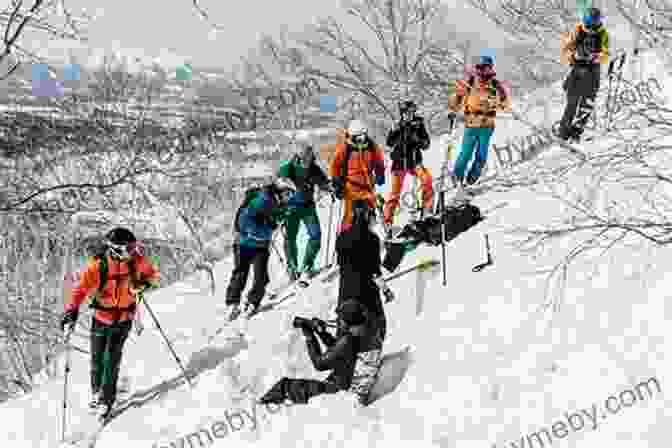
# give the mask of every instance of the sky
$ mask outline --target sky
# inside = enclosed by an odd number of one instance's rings
[[[221,29],[215,34],[193,8],[191,0],[173,0],[169,2],[156,0],[116,0],[112,2],[100,0],[68,0],[67,4],[75,10],[83,7],[96,16],[89,29],[89,48],[73,46],[72,42],[57,42],[41,43],[42,53],[49,58],[67,60],[71,53],[79,60],[98,60],[103,52],[118,51],[129,56],[153,60],[159,59],[162,66],[190,62],[197,67],[214,67],[227,69],[236,64],[256,46],[259,38],[265,33],[277,35],[284,26],[291,31],[301,31],[317,18],[332,15],[347,23],[348,17],[338,1],[292,0],[273,2],[266,0],[224,1],[202,0],[201,4]],[[484,21],[477,12],[468,8],[460,1],[446,2],[455,9],[454,23],[466,31],[477,31],[486,37],[491,36],[495,44],[499,34],[488,22],[476,27],[477,20]]]

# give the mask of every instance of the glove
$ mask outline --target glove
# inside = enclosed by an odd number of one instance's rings
[[[312,326],[302,326],[301,329],[304,336],[304,337],[309,338],[315,337],[313,332],[314,330]]]
[[[376,185],[381,186],[385,184],[385,175],[383,174],[379,174],[381,175],[377,175],[375,181]]]
[[[326,332],[327,325],[324,321],[318,318],[312,318],[312,325],[316,333],[322,333]]]
[[[333,193],[334,195],[337,199],[342,200],[344,195],[344,182],[342,178],[340,177],[335,177],[332,179],[332,183]]]
[[[376,202],[378,207],[384,207],[385,203],[385,199],[383,195],[384,194],[378,193],[376,195]]]
[[[380,276],[374,279],[374,281],[379,289],[383,294],[385,298],[385,303],[389,303],[393,301],[395,297],[393,292],[385,282],[382,276]]]
[[[66,311],[63,316],[61,322],[61,327],[62,331],[65,331],[65,327],[68,326],[72,329],[74,326],[78,318],[78,309],[71,309],[73,310]]]

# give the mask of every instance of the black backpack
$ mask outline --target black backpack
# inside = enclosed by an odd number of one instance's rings
[[[443,214],[443,219],[445,222],[445,229],[444,240],[448,242],[477,224],[484,219],[479,208],[471,203],[468,203],[457,206],[447,207]],[[415,223],[413,231],[417,232],[423,242],[434,245],[441,245],[442,221],[441,217],[430,216]]]
[[[484,219],[479,208],[471,203],[467,203],[457,207],[449,207],[444,211],[445,229],[444,237],[446,242],[450,241],[462,233],[468,230],[480,222]],[[439,224],[438,235],[441,235],[440,225]],[[433,234],[430,230],[430,236]]]
[[[582,28],[577,34],[576,43],[575,60],[579,62],[584,62],[591,61],[593,54],[599,52],[600,48],[600,34],[598,31],[590,29],[586,30]]]

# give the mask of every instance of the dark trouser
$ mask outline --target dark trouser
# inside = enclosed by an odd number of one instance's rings
[[[331,394],[339,391],[339,387],[328,379],[323,381],[308,379],[295,379],[284,377],[274,385],[260,400],[264,403],[283,403],[287,398],[294,403],[306,404],[311,397],[326,393]]]
[[[598,63],[591,65],[575,65],[563,85],[567,95],[567,104],[560,123],[559,132],[562,137],[566,137],[574,135],[578,137],[582,133],[584,128],[592,113],[596,96],[599,89],[600,81],[600,67]]]
[[[102,401],[106,404],[113,404],[116,398],[118,379],[124,344],[130,332],[132,324],[130,320],[108,325],[93,318],[91,333],[91,387],[93,392],[102,392]]]
[[[234,268],[231,279],[226,292],[226,305],[240,304],[242,293],[247,282],[250,268],[252,266],[254,270],[254,283],[248,295],[248,303],[258,306],[265,294],[266,287],[269,282],[268,269],[268,265],[270,254],[269,248],[254,248],[238,245],[234,245]]]

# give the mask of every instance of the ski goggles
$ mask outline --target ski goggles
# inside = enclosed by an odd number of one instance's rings
[[[368,142],[367,135],[365,134],[359,134],[357,135],[353,135],[351,138],[352,146],[357,149],[363,149],[367,147]]]
[[[134,256],[141,256],[145,253],[142,244],[139,242],[133,242],[126,244],[117,244],[107,241],[108,254],[113,257],[121,259],[126,259],[130,258]]]
[[[107,241],[107,250],[109,255],[116,258],[130,258],[130,252],[127,244],[117,244]]]

